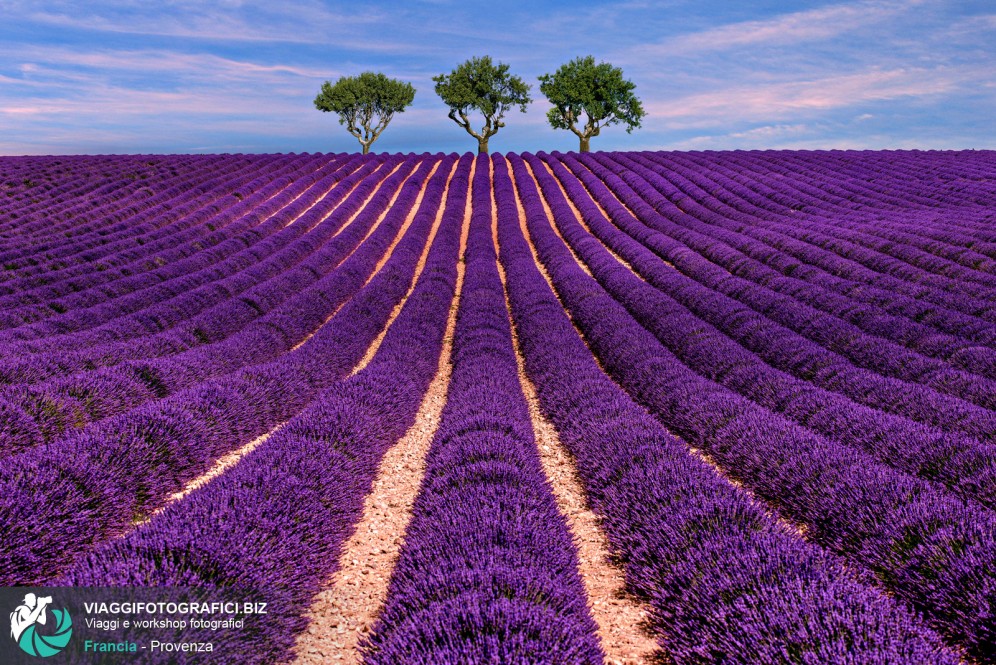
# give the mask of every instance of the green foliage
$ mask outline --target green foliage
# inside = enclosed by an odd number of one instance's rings
[[[314,102],[316,108],[324,112],[338,113],[340,124],[346,125],[348,132],[358,139],[363,148],[363,153],[367,155],[370,146],[386,128],[395,113],[403,112],[414,100],[415,88],[409,83],[389,78],[381,73],[365,72],[355,77],[342,77],[333,85],[328,80],[324,82]]]
[[[479,141],[479,152],[486,153],[488,139],[504,126],[503,118],[508,109],[516,107],[523,113],[531,100],[529,94],[530,86],[519,77],[509,73],[509,66],[503,63],[493,64],[489,56],[473,58],[461,64],[449,74],[442,74],[434,77],[435,91],[450,109],[449,117]],[[476,110],[484,116],[484,125],[479,133],[470,127],[469,113]]]
[[[625,79],[621,69],[604,62],[596,65],[593,56],[577,58],[563,65],[553,74],[545,74],[539,77],[541,91],[554,106],[548,113],[548,120],[553,128],[570,130],[580,138],[582,151],[586,151],[590,137],[599,135],[601,128],[622,122],[627,125],[627,133],[639,127],[645,114],[640,101],[634,94],[635,84]]]

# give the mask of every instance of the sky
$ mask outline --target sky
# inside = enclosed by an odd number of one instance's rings
[[[937,149],[996,148],[996,4],[990,0],[861,0],[845,2],[699,0],[594,2],[557,0],[539,2],[419,0],[344,2],[248,0],[151,0],[64,2],[0,0],[0,155],[41,154],[332,152],[358,151],[359,145],[331,113],[319,112],[312,103],[323,81],[374,70],[414,84],[414,105],[396,117],[372,148],[376,152],[463,152],[476,149],[476,141],[451,120],[431,81],[471,57],[489,55],[533,86],[528,112],[511,111],[489,147],[496,152],[578,149],[575,135],[549,127],[537,77],[576,57],[589,55],[618,67],[632,81],[647,113],[642,127],[628,134],[622,126],[607,127],[591,144],[593,150],[679,150],[781,148]]]

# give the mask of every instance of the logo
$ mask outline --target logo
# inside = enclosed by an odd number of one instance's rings
[[[25,595],[23,604],[19,605],[10,615],[11,627],[11,636],[23,651],[32,656],[48,657],[60,653],[67,645],[72,635],[72,620],[67,609],[47,608],[53,601],[52,596],[40,597],[31,592]],[[55,620],[48,623],[48,613]],[[39,625],[45,630],[40,632]]]

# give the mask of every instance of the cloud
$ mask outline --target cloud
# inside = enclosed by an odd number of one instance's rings
[[[295,77],[312,78],[328,77],[333,70],[312,68],[285,64],[264,64],[201,53],[180,53],[163,50],[124,50],[83,52],[64,50],[56,53],[49,49],[44,60],[50,64],[85,67],[103,71],[166,72],[175,77],[195,75],[201,78],[251,79],[259,82],[261,75],[264,80],[270,75],[291,75]]]
[[[776,137],[792,136],[804,133],[809,130],[809,126],[805,124],[779,124],[777,125],[769,125],[758,127],[748,130],[729,134],[730,137],[738,139],[762,139],[767,140]]]
[[[662,118],[672,127],[689,127],[748,121],[767,121],[857,105],[865,102],[940,94],[950,91],[957,85],[958,77],[953,69],[943,67],[934,69],[904,68],[889,70],[874,69],[860,73],[834,76],[815,79],[731,87],[690,95],[667,101],[657,100],[645,103],[649,117]]]
[[[155,3],[141,3],[127,4],[100,2],[87,3],[85,10],[73,3],[51,10],[38,10],[29,4],[26,8],[26,16],[34,22],[63,27],[105,32],[232,41],[308,42],[327,37],[329,28],[335,28],[333,34],[346,31],[358,24],[378,22],[381,13],[361,5],[347,13],[330,11],[323,3],[313,1],[288,3],[248,2],[205,3],[198,0],[173,0],[167,10]]]
[[[325,3],[314,0],[298,0],[294,2],[238,2],[206,3],[199,0],[172,0],[165,9],[160,3],[135,3],[89,2],[83,10],[79,3],[56,3],[55,7],[42,9],[31,3],[15,3],[24,22],[65,30],[173,39],[205,44],[240,43],[330,46],[338,50],[366,51],[376,53],[416,53],[424,48],[417,40],[389,38],[382,29],[386,13],[369,3],[351,6],[349,11],[332,11]]]
[[[828,6],[816,9],[781,15],[770,19],[733,23],[694,33],[671,38],[656,45],[647,47],[648,51],[656,55],[722,50],[738,47],[762,45],[781,45],[830,38],[849,31],[864,29],[912,9],[916,5],[922,4],[924,0],[906,0],[901,2],[888,2],[878,1]]]
[[[846,137],[824,136],[811,138],[750,142],[731,140],[730,135],[704,135],[649,149],[674,150],[782,149],[787,150],[931,150],[969,149],[982,147],[972,137],[960,136],[926,137],[922,138],[898,137],[885,134],[871,134],[858,137]]]
[[[44,111],[43,107],[35,106],[0,106],[0,113],[16,116],[20,115],[29,116],[41,115]]]
[[[6,93],[0,99],[0,131],[10,137],[23,135],[25,143],[35,145],[35,135],[64,136],[73,129],[92,137],[96,128],[118,131],[122,142],[146,140],[150,132],[164,141],[173,136],[231,131],[261,135],[286,136],[299,133],[311,123],[319,124],[310,103],[321,77],[336,73],[293,64],[252,62],[210,54],[179,53],[163,50],[84,50],[75,48],[34,46],[22,50],[0,46],[0,59],[28,58],[32,65],[29,80],[0,76],[0,85]],[[224,123],[248,120],[252,122],[241,127]],[[75,138],[70,145],[80,145]]]
[[[996,27],[992,9],[973,10],[933,0],[820,0],[799,11],[753,13],[736,3],[695,3],[688,0],[625,1],[566,6],[559,3],[503,4],[503,21],[482,21],[480,5],[432,0],[405,3],[389,0],[351,6],[312,0],[271,3],[258,0],[139,2],[135,0],[96,0],[92,2],[0,0],[0,134],[7,149],[68,150],[314,150],[316,143],[339,150],[356,148],[331,115],[316,112],[311,103],[321,81],[369,69],[414,82],[418,90],[413,107],[394,121],[382,144],[416,150],[467,149],[469,137],[448,119],[429,78],[468,57],[485,54],[507,63],[533,86],[534,102],[525,116],[513,111],[493,147],[501,151],[577,145],[571,133],[549,129],[535,76],[576,55],[590,53],[624,68],[649,112],[642,129],[630,136],[617,127],[598,138],[599,149],[693,146],[751,146],[893,140],[952,136],[968,146],[991,143],[992,124],[981,110],[996,102],[992,32]]]

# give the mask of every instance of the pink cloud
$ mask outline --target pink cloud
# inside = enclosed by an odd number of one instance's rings
[[[889,70],[875,69],[859,73],[806,80],[733,87],[667,100],[653,100],[645,104],[649,117],[664,118],[670,127],[685,127],[704,126],[735,121],[765,121],[797,116],[799,112],[816,111],[845,107],[864,102],[910,96],[934,95],[950,91],[957,86],[957,78],[952,70],[945,68],[930,69],[902,68]]]
[[[845,32],[868,27],[873,24],[893,17],[923,3],[924,0],[908,0],[903,2],[891,1],[873,1],[833,6],[781,15],[771,19],[734,23],[670,39],[645,49],[657,55],[717,50],[740,46],[763,44],[780,44],[829,38]]]

